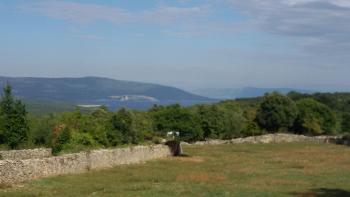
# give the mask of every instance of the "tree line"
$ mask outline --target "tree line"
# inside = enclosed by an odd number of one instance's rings
[[[53,148],[54,153],[65,151],[77,151],[89,148],[110,147],[120,146],[125,144],[160,143],[166,136],[169,131],[177,131],[181,134],[177,139],[189,142],[208,139],[225,139],[279,132],[288,132],[309,135],[336,134],[350,132],[350,114],[341,107],[335,105],[332,99],[325,101],[331,101],[332,105],[310,95],[306,95],[293,92],[287,95],[276,93],[271,93],[259,98],[222,101],[214,104],[202,104],[189,107],[183,107],[178,104],[166,106],[154,106],[147,111],[141,111],[122,109],[112,112],[105,107],[101,107],[93,111],[85,112],[78,108],[74,111],[37,116],[27,113],[25,106],[20,100],[14,99],[10,86],[5,86],[0,103],[0,148],[16,149],[37,147],[44,146]]]

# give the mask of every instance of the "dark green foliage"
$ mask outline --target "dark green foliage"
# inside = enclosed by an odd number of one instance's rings
[[[331,109],[336,112],[349,112],[350,114],[350,93],[323,93],[307,94],[303,94],[295,92],[292,92],[287,95],[291,98],[296,101],[301,99],[308,98],[312,98],[319,102],[324,104],[328,106]]]
[[[152,109],[152,112],[155,130],[161,134],[161,135],[165,136],[167,132],[176,131],[180,132],[180,140],[189,141],[194,141],[202,139],[203,135],[201,127],[199,123],[200,119],[196,114],[192,112],[188,109],[184,108],[177,104],[172,105],[165,107],[159,107]]]
[[[25,106],[22,102],[18,100],[14,100],[11,87],[8,84],[4,89],[4,92],[0,104],[0,115],[1,123],[0,127],[1,133],[3,139],[3,143],[5,143],[11,148],[17,148],[18,146],[27,142],[28,137],[28,133],[29,127],[27,121],[27,114]]]
[[[153,123],[151,114],[149,112],[145,112],[133,111],[135,122],[135,129],[143,139],[140,140],[144,140],[151,141],[156,137],[153,127]]]
[[[218,138],[221,132],[222,133],[223,133],[225,125],[225,115],[222,110],[219,109],[217,105],[200,105],[199,107],[198,105],[197,113],[199,117],[201,126],[203,131],[203,137],[206,138]]]
[[[350,133],[350,113],[344,113],[342,117],[342,125],[341,123],[342,130],[343,132]]]
[[[246,109],[243,114],[244,118],[245,118],[245,122],[243,132],[244,136],[252,136],[262,134],[262,132],[259,126],[256,121],[257,111],[255,108],[249,108],[251,109]]]
[[[29,138],[34,145],[38,145],[38,146],[42,145],[46,146],[50,146],[52,141],[52,133],[53,129],[57,123],[57,120],[54,114],[50,114],[40,117],[31,117],[30,120],[31,124],[31,128],[29,134]]]
[[[65,145],[69,143],[71,138],[71,133],[68,128],[62,128],[64,129],[60,130],[57,137],[53,142],[52,150],[53,154],[56,154],[63,150],[64,146]]]
[[[317,135],[322,134],[326,134],[324,133],[330,134],[334,132],[336,127],[336,118],[335,114],[331,111],[329,107],[313,99],[302,99],[297,102],[298,112],[298,116],[295,122],[295,126],[294,127],[297,132],[301,133],[305,132],[311,134]]]
[[[297,109],[295,103],[289,98],[283,95],[276,93],[272,93],[265,95],[261,103],[257,113],[257,121],[260,126],[265,129],[269,131],[276,132],[282,130],[286,130],[292,126],[297,115]]]
[[[223,102],[216,105],[200,105],[194,109],[197,114],[200,120],[200,124],[203,131],[204,138],[211,138],[213,139],[218,138],[223,139],[227,139],[235,137],[240,136],[244,126],[243,125],[245,121],[243,114],[240,108],[237,104],[230,102]]]
[[[241,133],[243,129],[245,120],[244,118],[240,112],[231,111],[227,110],[224,114],[224,129],[222,134],[220,134],[220,138],[223,139],[231,139],[233,138],[242,136],[242,133]]]
[[[130,111],[123,108],[113,115],[110,121],[110,125],[111,125],[108,132],[108,138],[109,142],[113,145],[117,145],[121,143],[126,144],[130,143],[135,144],[139,143],[141,141],[142,137],[135,128],[135,118],[133,112]]]
[[[289,131],[298,133],[315,135],[324,134],[332,134],[338,131],[350,132],[350,94],[318,94],[310,95],[293,92],[288,94],[288,97],[277,93],[268,94],[263,97],[224,101],[214,104],[205,104],[185,108],[177,104],[168,106],[155,106],[148,111],[135,111],[124,109],[112,113],[105,107],[101,107],[93,111],[77,108],[73,111],[47,115],[35,116],[31,114],[27,120],[25,106],[19,101],[14,100],[11,94],[11,88],[7,87],[0,103],[0,147],[17,148],[23,146],[41,146],[52,147],[55,155],[62,151],[67,152],[79,151],[99,147],[117,146],[125,144],[136,144],[145,142],[161,143],[170,131],[179,131],[181,135],[174,140],[191,142],[208,138],[217,139],[229,139],[244,136],[258,135],[268,131],[274,132],[281,131]]]

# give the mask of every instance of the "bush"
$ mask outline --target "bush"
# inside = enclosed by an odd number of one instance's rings
[[[107,133],[107,138],[110,146],[114,146],[121,145],[123,140],[123,137],[121,132],[117,130],[109,130]]]
[[[81,145],[89,147],[94,147],[98,146],[96,141],[94,139],[89,133],[73,132],[72,131],[71,140],[70,138],[70,143],[73,145]]]
[[[155,144],[159,144],[163,143],[163,141],[164,139],[160,137],[155,136],[152,138],[152,142]]]
[[[58,133],[57,138],[55,138],[53,142],[52,151],[54,155],[57,154],[63,150],[64,146],[65,145],[70,143],[71,138],[71,134],[70,130],[66,127],[64,128],[59,130]]]

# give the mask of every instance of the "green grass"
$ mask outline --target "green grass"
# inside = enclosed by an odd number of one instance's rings
[[[78,175],[68,175],[42,179],[26,183],[12,188],[0,189],[0,196],[124,196],[128,197],[147,196],[237,196],[241,197],[248,196],[350,196],[350,147],[337,145],[317,144],[257,144],[206,146],[198,146],[184,147],[185,152],[190,155],[187,157],[167,158],[148,162],[144,164],[121,166],[106,170],[96,171]]]

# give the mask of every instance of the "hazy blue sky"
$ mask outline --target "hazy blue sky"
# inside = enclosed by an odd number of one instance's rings
[[[203,87],[241,87],[245,86],[317,88],[350,90],[350,0],[109,0],[66,0],[62,1],[0,0],[0,75],[13,76],[45,76],[49,77],[72,76],[101,76],[119,79],[153,82],[189,89]]]

